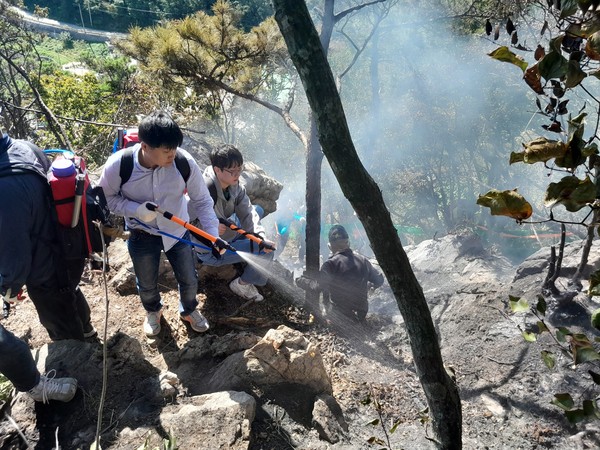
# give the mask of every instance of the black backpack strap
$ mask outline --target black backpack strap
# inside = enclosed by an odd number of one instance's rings
[[[132,148],[128,148],[121,150],[123,153],[121,159],[119,174],[121,179],[120,187],[128,181],[133,171],[134,163],[134,157]]]
[[[131,147],[121,150],[123,153],[121,160],[119,173],[121,180],[121,187],[129,180],[133,171],[134,163],[134,158],[133,149]],[[190,176],[191,169],[188,161],[184,155],[176,152],[175,160],[175,164],[186,184]]]
[[[186,157],[181,153],[177,152],[175,158],[175,163],[177,168],[184,180],[186,184],[190,176],[191,169],[188,161]]]
[[[205,181],[211,197],[213,201],[215,205],[217,201],[217,193],[216,186],[213,179],[211,178],[205,178]]]

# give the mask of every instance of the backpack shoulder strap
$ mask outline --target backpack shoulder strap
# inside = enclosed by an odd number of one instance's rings
[[[124,152],[123,153],[121,158],[120,167],[119,173],[121,180],[120,186],[122,187],[129,179],[133,171],[134,161],[133,148],[127,148],[120,151]]]
[[[175,158],[175,163],[178,170],[183,178],[186,184],[190,176],[191,169],[188,161],[186,157],[181,153],[177,152]]]
[[[210,178],[205,178],[205,181],[211,197],[213,201],[215,205],[217,201],[217,193],[216,186],[213,179],[209,177]]]
[[[123,153],[121,160],[119,173],[121,180],[121,187],[129,180],[133,171],[134,163],[134,157],[133,150],[131,147],[121,150]],[[177,168],[183,178],[185,183],[188,181],[191,171],[189,163],[185,156],[179,153],[176,153],[175,162]]]

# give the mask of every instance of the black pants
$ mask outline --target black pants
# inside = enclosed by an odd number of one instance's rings
[[[84,295],[78,285],[85,266],[85,259],[66,262],[63,267],[56,267],[57,275],[42,285],[37,285],[33,282],[27,284],[28,293],[36,308],[40,321],[47,331],[52,340],[74,339],[79,340],[84,340],[84,333],[92,329],[90,318],[90,309]]]

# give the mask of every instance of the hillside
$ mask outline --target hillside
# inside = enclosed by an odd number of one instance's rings
[[[141,327],[143,317],[122,241],[110,246],[111,269],[108,275],[109,309],[107,326],[108,386],[102,426],[102,448],[146,448],[156,448],[171,432],[181,449],[348,449],[387,448],[434,449],[427,437],[427,414],[423,393],[413,367],[408,339],[394,301],[385,285],[372,295],[367,327],[327,327],[313,321],[301,307],[302,293],[289,284],[289,274],[278,263],[264,292],[267,300],[261,304],[244,306],[217,277],[232,277],[233,272],[210,273],[199,267],[204,281],[203,308],[213,327],[203,336],[188,329],[177,317],[172,278],[163,277],[166,328],[155,342],[143,337]],[[517,326],[519,320],[508,314],[507,300],[510,289],[534,292],[544,274],[544,258],[539,255],[525,263],[527,274],[499,258],[484,250],[475,236],[448,236],[406,249],[421,283],[440,334],[444,362],[454,370],[461,394],[463,413],[463,440],[465,449],[550,448],[597,448],[600,444],[594,422],[571,426],[551,401],[558,388],[577,389],[579,382],[568,363],[551,372],[544,366],[537,347],[524,341]],[[60,372],[77,376],[81,389],[70,404],[37,405],[21,394],[5,410],[16,422],[31,445],[43,450],[54,446],[56,427],[62,449],[88,448],[95,436],[98,403],[102,384],[102,343],[59,342],[50,344],[30,302],[23,303],[3,324],[31,344],[42,367],[45,362]],[[315,363],[308,374],[295,367],[296,382],[268,379],[264,374],[245,389],[230,389],[226,386],[243,386],[244,373],[239,372],[240,359],[248,350],[255,355],[270,350],[272,359],[285,354],[302,355],[303,350],[322,359],[322,367]],[[106,316],[102,274],[88,271],[83,287],[92,308],[93,321],[100,330]],[[22,449],[22,439],[5,419],[0,428],[0,449]],[[315,396],[315,390],[326,390],[329,382],[332,391]]]

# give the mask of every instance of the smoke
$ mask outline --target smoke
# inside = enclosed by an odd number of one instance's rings
[[[491,242],[502,243],[501,233],[524,231],[509,218],[490,218],[489,211],[476,205],[477,196],[493,188],[501,190],[518,188],[523,195],[529,196],[539,217],[547,215],[540,202],[549,177],[539,167],[508,164],[510,151],[520,151],[526,130],[542,131],[536,120],[533,94],[522,80],[522,74],[516,66],[496,61],[487,55],[499,45],[487,39],[483,31],[476,36],[462,36],[452,30],[450,20],[433,20],[444,13],[439,10],[428,12],[398,5],[391,11],[353,66],[341,80],[341,96],[354,143],[363,163],[378,183],[404,242],[415,242],[452,231],[463,224],[478,230]],[[280,210],[265,218],[266,222],[278,220],[284,212],[301,210],[305,200],[305,155],[301,144],[279,116],[263,107],[243,102],[245,123],[254,125],[236,129],[236,143],[249,160],[253,160],[284,185],[278,204]],[[323,232],[333,223],[342,223],[348,227],[363,229],[343,195],[325,159],[322,183]],[[352,61],[354,49],[337,29],[329,50],[329,59],[335,75],[342,73]],[[345,23],[344,32],[358,48],[371,30],[374,9],[364,8]],[[306,102],[301,92],[291,114],[304,131],[308,130]]]

